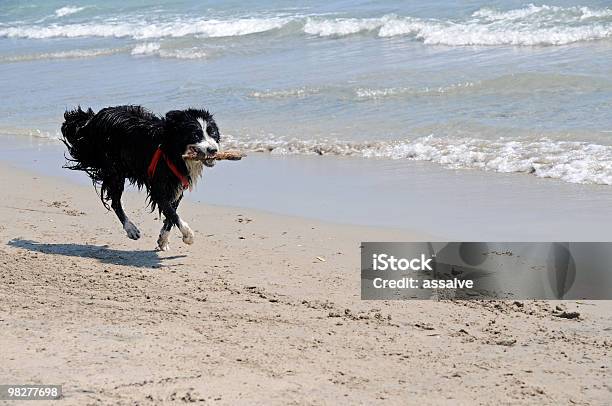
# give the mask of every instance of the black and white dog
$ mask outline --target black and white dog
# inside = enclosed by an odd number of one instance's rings
[[[136,240],[140,237],[140,231],[127,217],[122,207],[121,198],[126,180],[140,188],[146,189],[152,212],[156,207],[165,218],[157,243],[160,250],[169,250],[168,240],[171,227],[176,226],[180,229],[184,243],[192,244],[194,240],[193,232],[185,221],[181,220],[176,211],[186,189],[192,187],[201,175],[204,166],[214,167],[213,155],[218,152],[220,137],[218,128],[211,114],[205,110],[193,109],[169,111],[164,117],[159,117],[140,106],[119,106],[105,108],[96,113],[89,109],[85,112],[79,107],[64,114],[65,121],[61,128],[63,139],[70,155],[66,168],[87,172],[95,187],[100,189],[100,197],[105,207],[114,210],[129,238]],[[199,154],[204,160],[185,160],[182,156],[190,152]]]

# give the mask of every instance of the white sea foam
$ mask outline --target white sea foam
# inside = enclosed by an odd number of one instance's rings
[[[263,32],[282,27],[286,23],[286,19],[278,18],[249,18],[230,20],[178,19],[172,21],[156,23],[150,23],[139,20],[119,21],[109,21],[89,23],[37,25],[21,25],[11,26],[0,29],[0,36],[9,37],[40,39],[63,37],[71,38],[78,37],[108,37],[144,39],[150,39],[168,37],[181,37],[193,35],[203,37],[226,37],[246,35]]]
[[[381,26],[378,34],[382,37],[400,36],[404,35],[413,36],[427,44],[458,45],[562,45],[582,41],[605,39],[612,37],[612,9],[591,9],[587,7],[569,7],[565,8],[545,5],[541,6],[530,5],[524,8],[503,11],[487,8],[481,9],[472,14],[471,19],[463,21],[426,20],[407,17],[400,17],[389,20]]]
[[[487,8],[481,9],[472,14],[471,18],[460,21],[414,18],[416,17],[388,15],[378,18],[357,19],[353,18],[339,18],[331,19],[309,18],[304,25],[304,33],[326,37],[334,37],[351,35],[363,32],[376,32],[381,37],[409,36],[422,41],[427,44],[434,44],[455,46],[472,45],[562,45],[581,41],[598,40],[612,37],[612,9],[593,9],[586,7],[563,7],[529,5],[525,8],[503,11]]]
[[[417,88],[402,87],[380,88],[357,88],[354,92],[357,99],[362,100],[375,100],[382,99],[405,96],[410,96],[431,95],[449,93],[455,92],[476,86],[474,82],[461,82],[463,83],[452,84],[444,86],[440,86]]]
[[[62,17],[77,13],[85,9],[86,7],[69,6],[65,6],[55,10],[55,15],[58,17]]]
[[[471,16],[491,21],[508,20],[522,20],[530,18],[539,19],[546,16],[551,22],[562,21],[572,21],[583,20],[591,18],[604,18],[612,16],[612,9],[592,9],[588,7],[563,7],[544,5],[538,6],[531,4],[523,8],[504,11],[489,8],[483,8],[473,13]]]
[[[211,20],[207,21],[203,20],[196,22],[192,27],[184,27],[183,32],[179,31],[179,36],[194,34],[207,37],[225,37],[240,36],[265,32],[283,27],[291,19],[281,18],[246,18],[227,21]]]
[[[157,54],[159,51],[161,45],[159,43],[153,42],[155,43],[145,43],[139,44],[134,47],[131,52],[132,55],[148,55]]]
[[[249,97],[260,99],[271,99],[304,98],[312,96],[322,96],[341,100],[368,101],[376,101],[390,99],[425,97],[453,96],[479,92],[485,94],[506,94],[529,93],[533,91],[534,87],[551,91],[565,91],[598,92],[612,90],[612,81],[606,78],[600,78],[589,76],[542,73],[521,73],[517,74],[504,75],[490,79],[443,84],[438,86],[404,87],[349,87],[338,85],[332,85],[316,87],[302,87],[253,91],[248,94]]]
[[[0,126],[0,134],[4,135],[15,136],[22,136],[55,141],[59,141],[61,137],[59,130],[51,131],[42,130],[37,128],[24,128],[8,126]]]
[[[303,87],[281,89],[253,91],[248,94],[249,97],[260,99],[271,99],[304,98],[317,95],[329,97],[335,97],[343,100],[352,99],[357,101],[376,100],[391,98],[408,97],[428,95],[436,95],[448,93],[458,92],[481,84],[481,82],[471,82],[467,81],[458,83],[441,86],[423,87],[418,88],[406,87],[371,88],[367,87],[347,88],[341,86]]]
[[[459,169],[475,169],[499,172],[518,172],[531,174],[544,178],[553,178],[572,183],[586,183],[612,185],[612,146],[608,146],[576,141],[558,141],[545,138],[535,140],[502,138],[491,140],[473,138],[437,137],[432,135],[411,140],[404,140],[369,142],[352,142],[329,139],[307,140],[277,138],[255,139],[237,139],[230,137],[224,141],[224,146],[248,150],[283,155],[299,154],[304,155],[330,155],[385,159],[405,159],[434,162],[448,168]]]
[[[576,42],[605,39],[612,37],[612,23],[596,24],[581,26],[556,26],[548,27],[535,24],[530,26],[523,23],[486,24],[474,23],[453,24],[446,22],[427,22],[411,19],[397,19],[389,22],[382,26],[378,35],[382,37],[405,36],[413,36],[426,44],[456,46],[475,45],[521,45],[525,46],[544,45],[564,45]]]
[[[161,48],[161,44],[156,42],[152,42],[150,43],[144,43],[136,45],[132,50],[131,54],[136,56],[140,55],[145,56],[158,56],[162,58],[189,59],[200,59],[204,58],[208,55],[200,49],[194,48],[170,49],[165,49]]]
[[[409,16],[388,15],[370,18],[333,18],[322,16],[286,16],[237,18],[224,20],[188,17],[173,17],[169,20],[147,20],[141,16],[128,16],[85,23],[63,24],[26,24],[18,22],[0,26],[0,36],[39,39],[61,37],[123,37],[146,40],[168,37],[180,37],[191,36],[207,38],[216,37],[234,37],[262,33],[286,27],[294,34],[304,33],[321,37],[339,37],[369,32],[381,37],[408,37],[425,43],[453,46],[476,45],[561,45],[577,42],[612,38],[612,8],[566,7],[529,5],[523,8],[502,11],[490,8],[483,8],[460,20],[418,18]],[[78,10],[74,7],[67,6],[55,11],[61,14]]]
[[[185,49],[165,50],[160,50],[159,55],[162,58],[189,59],[203,59],[207,57],[207,53],[197,48],[189,48]]]
[[[128,52],[134,56],[157,56],[163,58],[188,59],[198,59],[207,58],[207,53],[200,49],[195,48],[165,49],[161,48],[161,44],[157,42],[147,42],[135,45],[130,51],[130,47],[93,49],[79,49],[55,52],[15,55],[0,56],[0,62],[19,62],[50,59],[66,59],[89,58]]]
[[[280,90],[274,90],[256,91],[249,93],[249,97],[261,99],[272,99],[295,98],[301,98],[320,93],[320,89],[316,88],[301,87],[299,88]]]
[[[63,51],[44,53],[17,55],[12,55],[0,56],[0,62],[20,62],[49,59],[68,59],[89,58],[110,55],[121,52],[125,52],[125,48],[106,48],[102,49],[80,49]]]
[[[353,157],[369,159],[379,159],[429,161],[450,169],[470,169],[504,173],[523,173],[533,175],[537,177],[557,179],[570,183],[612,185],[612,146],[578,141],[555,140],[545,137],[537,139],[500,137],[496,139],[428,136],[411,139],[380,141],[365,141],[359,142],[325,138],[315,139],[301,139],[269,136],[265,138],[235,137],[225,134],[223,141],[224,148],[231,149],[235,148],[245,151],[270,153],[274,155],[320,155]],[[27,129],[7,127],[0,129],[1,134],[26,136],[54,140],[58,140],[60,136],[58,131],[52,132],[35,129]]]
[[[304,26],[304,32],[308,34],[322,36],[320,37],[335,36],[342,36],[359,33],[365,31],[371,31],[380,28],[386,17],[381,18],[369,18],[363,19],[351,18],[321,19],[308,18]]]

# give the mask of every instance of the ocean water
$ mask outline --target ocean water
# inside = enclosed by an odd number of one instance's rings
[[[98,108],[120,104],[142,104],[161,114],[168,110],[190,106],[205,107],[214,113],[224,137],[224,145],[272,155],[323,155],[323,159],[357,158],[356,162],[385,161],[427,161],[440,168],[514,174],[524,177],[552,178],[551,182],[612,185],[612,3],[608,1],[552,1],[531,3],[511,0],[454,2],[437,0],[424,2],[384,1],[187,1],[5,1],[0,2],[0,135],[57,139],[64,109],[79,105]],[[399,165],[401,176],[411,173],[411,165]],[[381,169],[380,178],[390,175]]]

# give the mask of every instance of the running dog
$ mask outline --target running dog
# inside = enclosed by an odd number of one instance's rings
[[[174,225],[181,231],[184,244],[194,243],[194,234],[189,225],[178,216],[177,209],[185,191],[193,187],[201,175],[204,166],[211,167],[215,164],[214,156],[219,150],[220,134],[212,115],[206,110],[197,109],[173,110],[160,117],[140,106],[129,105],[104,108],[96,113],[90,108],[85,111],[79,107],[65,112],[61,130],[68,153],[66,168],[87,172],[107,210],[113,209],[129,238],[136,240],[140,237],[140,231],[129,219],[122,208],[121,199],[126,179],[140,189],[145,187],[152,212],[157,208],[165,218],[157,243],[159,250],[169,250],[169,233]],[[183,158],[194,152],[203,158],[198,160]]]

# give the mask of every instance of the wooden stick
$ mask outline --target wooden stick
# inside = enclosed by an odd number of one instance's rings
[[[221,151],[215,154],[214,156],[206,157],[200,154],[195,151],[191,151],[188,153],[183,155],[183,159],[200,160],[208,159],[221,160],[230,160],[234,161],[236,160],[240,160],[244,157],[246,157],[246,154],[239,151],[233,150],[227,150],[225,151]]]
[[[215,154],[214,159],[217,160],[240,160],[244,157],[246,157],[246,154],[239,151],[233,150],[228,150],[226,151],[221,151]]]

